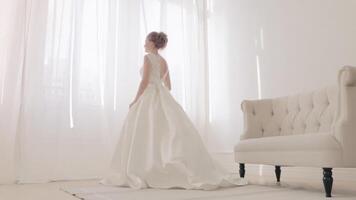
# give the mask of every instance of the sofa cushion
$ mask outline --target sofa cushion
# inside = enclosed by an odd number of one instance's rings
[[[284,151],[307,150],[311,151],[326,150],[340,150],[340,146],[337,141],[335,137],[331,134],[327,133],[316,133],[314,134],[306,134],[298,135],[280,136],[268,137],[249,139],[243,140],[238,143],[235,147],[235,152],[258,151]]]
[[[241,140],[238,145],[235,146],[235,161],[240,163],[257,164],[277,165],[288,166],[303,166],[326,167],[335,167],[342,166],[342,157],[340,145],[332,134],[328,133],[318,133],[314,134],[307,134],[299,135],[281,136],[269,137]]]

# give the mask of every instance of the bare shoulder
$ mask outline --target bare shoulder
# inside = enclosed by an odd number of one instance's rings
[[[142,67],[144,76],[148,74],[150,71],[151,67],[151,63],[150,63],[148,55],[145,55],[144,58],[143,65]]]
[[[144,64],[145,66],[149,66],[150,65],[150,61],[149,56],[147,53],[145,56],[144,54]]]

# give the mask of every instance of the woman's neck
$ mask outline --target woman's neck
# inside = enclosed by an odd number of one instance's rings
[[[148,52],[154,54],[157,55],[158,55],[158,50],[152,50]]]

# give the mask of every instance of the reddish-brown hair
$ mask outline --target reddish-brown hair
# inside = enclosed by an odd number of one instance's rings
[[[152,32],[148,34],[147,37],[148,40],[154,43],[155,47],[158,49],[162,49],[166,47],[168,40],[167,35],[163,32]]]

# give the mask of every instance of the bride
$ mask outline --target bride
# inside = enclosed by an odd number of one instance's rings
[[[147,35],[144,47],[147,53],[144,57],[144,62],[141,71],[142,80],[139,86],[136,97],[130,105],[130,108],[121,131],[120,138],[116,147],[112,162],[111,170],[101,182],[101,184],[131,187],[136,189],[147,188],[172,188],[195,189],[212,190],[221,187],[229,187],[237,185],[246,185],[247,181],[227,172],[213,160],[206,148],[196,129],[182,108],[170,94],[171,86],[169,71],[166,60],[158,53],[159,50],[165,48],[168,41],[166,33],[161,32],[152,32]]]

